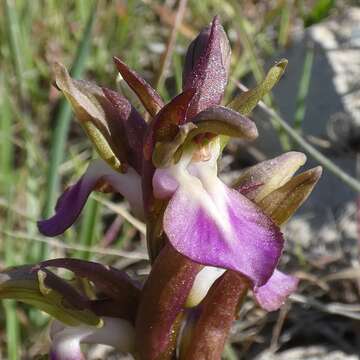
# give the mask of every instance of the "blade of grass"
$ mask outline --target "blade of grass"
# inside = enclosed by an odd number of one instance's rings
[[[334,0],[317,0],[313,6],[311,10],[304,18],[304,23],[305,27],[307,27],[317,23],[328,16],[332,8],[336,5],[336,1]]]
[[[291,15],[293,4],[293,0],[286,0],[281,10],[281,14],[279,30],[278,39],[278,43],[281,48],[286,46],[288,42],[288,40],[290,29]]]
[[[174,53],[173,60],[174,68],[174,72],[176,88],[176,92],[177,94],[181,93],[182,89],[182,66],[181,57],[178,53]]]
[[[16,312],[16,302],[12,300],[4,301],[6,327],[7,359],[11,360],[15,360],[19,359],[20,339],[20,335],[18,319]],[[14,243],[9,236],[5,235],[3,239],[5,266],[10,267],[16,265],[15,257],[16,255],[16,251],[14,248]],[[6,211],[6,218],[4,226],[6,232],[12,229],[14,220],[13,215],[10,211]],[[10,181],[5,191],[7,194],[8,201],[11,203],[13,199],[14,189]]]
[[[259,62],[258,62],[255,49],[256,47],[254,42],[250,34],[249,35],[247,20],[244,18],[240,4],[237,1],[233,0],[232,3],[238,15],[237,19],[238,29],[240,37],[245,50],[249,57],[249,65],[252,71],[254,77],[257,83],[260,83],[265,76],[264,70]],[[273,125],[278,135],[280,143],[284,151],[290,150],[290,142],[288,137],[278,125],[276,122],[271,119]],[[273,106],[273,101],[272,96],[268,94],[268,95],[264,97],[264,102],[269,106]]]
[[[5,317],[6,323],[6,332],[7,354],[7,360],[19,360],[19,351],[20,347],[19,340],[19,325],[16,312],[16,302],[12,300],[4,300]]]
[[[224,351],[222,357],[225,360],[237,360],[238,358],[236,351],[235,351],[230,343],[227,343],[225,346]]]
[[[2,89],[0,93],[0,107],[1,111],[0,132],[0,180],[1,188],[5,188],[6,185],[11,184],[12,178],[12,171],[13,155],[14,151],[12,139],[13,137],[12,125],[11,116],[11,111],[8,97],[5,90],[5,81],[2,76],[0,79],[0,89]]]
[[[47,178],[46,201],[45,207],[43,213],[43,217],[46,218],[52,214],[55,204],[60,182],[58,171],[58,168],[64,158],[65,146],[71,118],[71,108],[63,98],[59,107],[59,111],[55,119],[55,127],[52,138],[52,143],[49,161],[49,165]],[[75,59],[72,68],[70,72],[72,76],[76,78],[80,77],[84,70],[87,56],[90,48],[92,30],[96,14],[96,4],[95,2],[88,17],[88,19],[83,34],[82,39],[79,45]],[[39,258],[44,258],[47,252],[47,248],[42,244],[39,255]]]
[[[90,196],[113,212],[116,213],[121,216],[144,235],[146,234],[146,228],[145,224],[130,214],[122,205],[116,204],[101,197],[101,196],[94,194]]]
[[[24,100],[25,86],[23,79],[23,73],[24,73],[22,61],[22,54],[20,48],[20,32],[18,19],[15,6],[15,2],[10,0],[4,0],[3,3],[5,17],[5,21],[6,31],[8,35],[8,39],[10,48],[11,56],[14,66],[15,73],[19,87],[20,94],[19,94],[22,101]]]
[[[0,163],[1,185],[0,190],[9,203],[11,203],[10,191],[12,187],[13,175],[13,169],[12,164],[13,160],[12,125],[12,116],[8,97],[5,91],[5,81],[2,75],[0,81],[0,107],[1,111],[0,116]],[[17,319],[15,302],[8,300],[4,304],[6,327],[7,358],[10,360],[14,360],[18,359],[19,339],[19,325]],[[10,266],[14,265],[14,260],[13,243],[8,236],[3,236],[3,245],[5,264],[6,266]],[[13,222],[13,214],[8,208],[5,214],[5,220],[3,225],[6,230],[10,230]]]
[[[96,238],[96,233],[99,205],[97,201],[91,198],[87,202],[83,213],[82,218],[79,236],[79,243],[83,246],[88,248],[92,247]],[[88,260],[91,258],[91,254],[86,251],[77,251],[74,256],[81,259]]]
[[[258,62],[255,49],[255,45],[251,39],[251,37],[249,34],[247,21],[244,17],[240,5],[235,1],[233,1],[236,11],[238,15],[237,19],[238,19],[237,26],[242,44],[249,57],[249,65],[256,81],[258,83],[266,76],[262,67]]]
[[[296,108],[294,118],[294,129],[301,133],[302,124],[305,116],[306,110],[306,100],[309,89],[310,84],[311,74],[314,57],[314,48],[309,48],[306,53],[303,66],[301,79],[300,80],[299,87],[296,100]]]
[[[94,246],[91,248],[84,247],[80,245],[74,244],[67,244],[63,241],[45,237],[39,236],[31,236],[24,232],[13,232],[9,231],[5,232],[4,230],[0,229],[0,234],[4,234],[12,239],[13,242],[17,240],[22,243],[27,242],[37,243],[35,242],[45,243],[57,248],[64,250],[75,251],[86,251],[94,254],[101,255],[106,255],[120,257],[128,258],[130,259],[147,260],[148,256],[144,248],[137,251],[126,251],[109,248],[110,249],[105,249],[101,247],[96,247]]]
[[[167,43],[165,52],[162,57],[161,62],[160,68],[157,79],[156,84],[156,88],[159,89],[163,88],[164,83],[167,70],[169,66],[176,42],[178,30],[181,25],[185,13],[187,2],[187,0],[180,0],[179,3],[174,22],[169,38]]]
[[[99,203],[94,199],[90,197],[87,202],[84,210],[82,216],[80,229],[79,236],[79,243],[83,246],[88,248],[92,247],[96,238],[96,231],[98,222],[97,221],[99,213]],[[84,251],[79,251],[75,253],[75,257],[84,259],[85,260],[89,260],[91,257],[91,253]]]

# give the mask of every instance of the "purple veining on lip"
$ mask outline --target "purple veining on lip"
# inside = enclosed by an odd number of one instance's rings
[[[261,307],[267,311],[273,311],[278,310],[285,301],[288,296],[296,290],[299,281],[296,277],[289,275],[283,273],[276,269],[270,278],[264,285],[254,289],[254,294],[257,301]]]
[[[236,191],[229,189],[219,181],[219,192],[224,191],[225,209],[216,208],[218,220],[214,221],[202,202],[197,200],[210,195],[198,187],[196,199],[183,185],[179,188],[171,199],[164,215],[164,229],[171,243],[175,249],[192,260],[201,264],[235,270],[246,276],[253,282],[254,286],[261,286],[268,280],[275,268],[282,251],[283,241],[282,235],[277,226],[252,203]],[[223,227],[219,224],[220,220],[227,217]],[[228,213],[222,213],[223,209]]]

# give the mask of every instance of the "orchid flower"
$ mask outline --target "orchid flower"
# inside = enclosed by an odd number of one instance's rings
[[[53,217],[38,222],[40,232],[48,236],[60,235],[75,222],[92,191],[112,191],[122,194],[135,214],[146,222],[148,252],[152,267],[149,275],[141,287],[125,274],[111,267],[75,259],[56,259],[3,272],[0,279],[0,297],[18,299],[38,307],[56,318],[51,328],[51,358],[59,360],[82,359],[81,343],[102,343],[132,354],[140,360],[201,359],[219,360],[232,323],[248,290],[252,290],[255,300],[266,311],[276,311],[297,287],[298,279],[279,270],[278,266],[284,247],[284,239],[280,228],[308,197],[322,174],[319,167],[294,175],[307,159],[304,154],[292,151],[245,169],[232,185],[225,184],[219,177],[218,166],[222,151],[231,137],[250,142],[258,137],[257,125],[248,117],[258,102],[280,80],[288,61],[282,59],[270,69],[263,81],[254,88],[237,96],[226,106],[221,105],[228,79],[231,54],[229,40],[216,16],[208,28],[203,30],[190,45],[186,55],[183,76],[183,92],[166,104],[150,85],[117,57],[113,60],[124,80],[139,98],[151,119],[147,122],[123,96],[112,90],[84,81],[71,79],[63,65],[55,64],[54,69],[57,86],[70,102],[80,124],[94,144],[100,158],[91,162],[83,177],[60,196]],[[76,282],[62,279],[51,270],[64,267],[75,275]]]

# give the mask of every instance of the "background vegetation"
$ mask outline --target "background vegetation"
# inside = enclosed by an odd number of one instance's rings
[[[48,239],[40,236],[36,226],[36,220],[51,215],[59,191],[81,174],[88,159],[93,156],[91,146],[72,116],[70,109],[52,83],[51,62],[55,60],[62,61],[71,70],[74,77],[87,79],[112,88],[119,88],[123,86],[112,63],[112,55],[119,56],[157,87],[165,100],[181,90],[182,61],[186,47],[199,30],[208,24],[215,14],[219,14],[232,44],[232,77],[226,94],[227,98],[237,90],[237,80],[252,84],[264,77],[264,65],[277,58],[278,54],[292,42],[293,33],[303,28],[322,21],[328,16],[341,10],[344,5],[341,1],[321,0],[280,0],[266,1],[210,0],[179,2],[186,6],[182,25],[175,27],[181,7],[176,0],[154,1],[148,0],[78,1],[46,0],[1,0],[0,15],[0,267],[36,262],[46,257],[74,256],[103,262],[141,274],[147,271],[142,260],[145,253],[141,225],[134,228],[132,219],[126,211],[126,205],[116,205],[122,199],[96,196],[89,201],[83,214],[75,226],[57,239]],[[0,312],[0,358],[9,359],[32,358],[46,351],[46,316],[21,304],[6,301]],[[256,313],[237,328],[251,326],[241,335],[235,335],[227,349],[227,359],[233,359],[255,346],[263,336],[263,347],[277,346],[276,329],[281,328],[281,313],[264,317],[264,313]],[[300,131],[311,65],[311,57],[303,72],[303,79],[300,86],[294,127]],[[268,104],[276,108],[272,99],[267,99]],[[285,140],[284,147],[292,147]]]

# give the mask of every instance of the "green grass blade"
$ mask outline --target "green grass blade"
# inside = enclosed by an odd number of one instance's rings
[[[14,67],[15,73],[19,87],[20,95],[21,99],[25,98],[24,97],[25,89],[25,85],[23,79],[24,69],[23,71],[22,56],[20,41],[21,36],[18,19],[14,1],[8,0],[4,0],[3,2],[5,18],[5,25],[8,38],[11,56]]]
[[[80,231],[79,237],[80,241],[79,240],[80,245],[90,248],[92,247],[96,239],[96,234],[97,234],[96,230],[98,222],[99,208],[99,204],[94,198],[89,198],[86,205],[84,210],[82,216]],[[85,260],[90,260],[92,254],[86,251],[80,251],[75,254],[75,257],[84,259]]]
[[[17,319],[16,308],[16,302],[12,300],[5,300],[4,303],[5,314],[6,326],[6,332],[7,354],[8,354],[7,359],[10,360],[19,360],[19,324]]]
[[[12,130],[12,115],[8,97],[5,90],[5,81],[3,77],[0,78],[0,108],[1,109],[0,116],[0,185],[1,183],[0,192],[11,204],[10,191],[13,185],[13,169],[12,165],[13,161],[13,154],[14,148],[12,140],[13,135]],[[9,360],[18,360],[19,351],[19,326],[16,313],[16,303],[11,300],[4,302],[5,318],[6,323],[7,355]],[[4,236],[2,245],[4,251],[5,265],[10,266],[14,265],[14,255],[13,246],[14,242],[8,236]],[[7,208],[5,220],[5,230],[10,230],[12,226],[12,219],[13,215],[9,209]]]
[[[238,29],[243,46],[248,55],[249,59],[249,65],[256,81],[258,83],[264,78],[265,74],[263,69],[260,63],[258,62],[255,49],[255,45],[250,35],[248,30],[248,26],[247,22],[242,13],[240,5],[234,1],[234,5],[237,13],[238,13],[237,21]]]
[[[9,300],[4,302],[5,317],[6,323],[6,333],[7,355],[7,359],[12,360],[16,360],[20,358],[19,354],[20,344],[20,336],[19,325],[17,316],[16,311],[16,301]],[[16,251],[14,248],[14,243],[10,237],[5,234],[3,240],[4,249],[4,253],[5,263],[6,267],[10,267],[16,265],[15,259],[16,255]],[[5,231],[11,230],[13,226],[13,214],[9,209],[6,213],[5,227]],[[9,183],[9,187],[5,190],[6,194],[6,197],[8,200],[11,204],[14,192],[13,184]]]
[[[0,116],[0,180],[1,188],[4,189],[11,184],[12,178],[12,171],[13,157],[14,149],[12,140],[13,136],[12,126],[11,111],[9,100],[5,90],[5,80],[2,78],[0,78],[0,107],[1,111]]]
[[[294,129],[300,132],[302,127],[303,120],[305,116],[306,110],[306,100],[309,89],[311,76],[312,68],[314,57],[314,52],[313,48],[308,48],[304,61],[301,79],[299,85],[298,93],[296,100],[296,107],[294,119]]]
[[[52,139],[52,143],[49,161],[49,165],[47,178],[46,201],[45,207],[43,213],[43,217],[46,218],[52,214],[57,198],[60,181],[58,171],[59,166],[64,158],[65,146],[71,118],[71,111],[70,107],[64,99],[60,105],[55,121],[55,127]],[[85,68],[86,59],[88,54],[91,42],[91,35],[96,13],[96,5],[94,5],[91,10],[84,30],[82,39],[79,45],[75,59],[70,74],[75,78],[80,77]],[[39,256],[42,258],[46,255],[46,247],[43,243]]]
[[[87,202],[81,216],[81,222],[79,234],[79,244],[84,247],[88,248],[92,248],[97,237],[98,233],[97,231],[99,223],[98,220],[100,213],[99,214],[100,204],[94,198],[90,197]],[[81,258],[85,260],[90,260],[92,254],[87,251],[77,251],[74,256],[77,258]]]
[[[279,31],[278,38],[278,43],[280,47],[284,47],[287,45],[290,29],[291,15],[293,3],[293,0],[286,0],[281,10],[281,14]]]
[[[317,0],[313,6],[311,10],[304,18],[304,23],[305,27],[307,27],[320,22],[322,20],[328,16],[332,8],[336,6],[336,1],[334,0]]]
[[[175,79],[176,93],[178,94],[182,92],[182,65],[181,58],[179,54],[180,53],[175,52],[173,57],[174,75]]]
[[[359,193],[360,193],[360,182],[356,179],[348,174],[338,166],[332,161],[325,156],[310,144],[295,130],[279,115],[273,110],[268,107],[262,102],[260,102],[259,105],[262,110],[270,117],[274,120],[273,121],[287,133],[291,139],[313,158],[317,161],[326,169],[331,172],[351,188]]]

